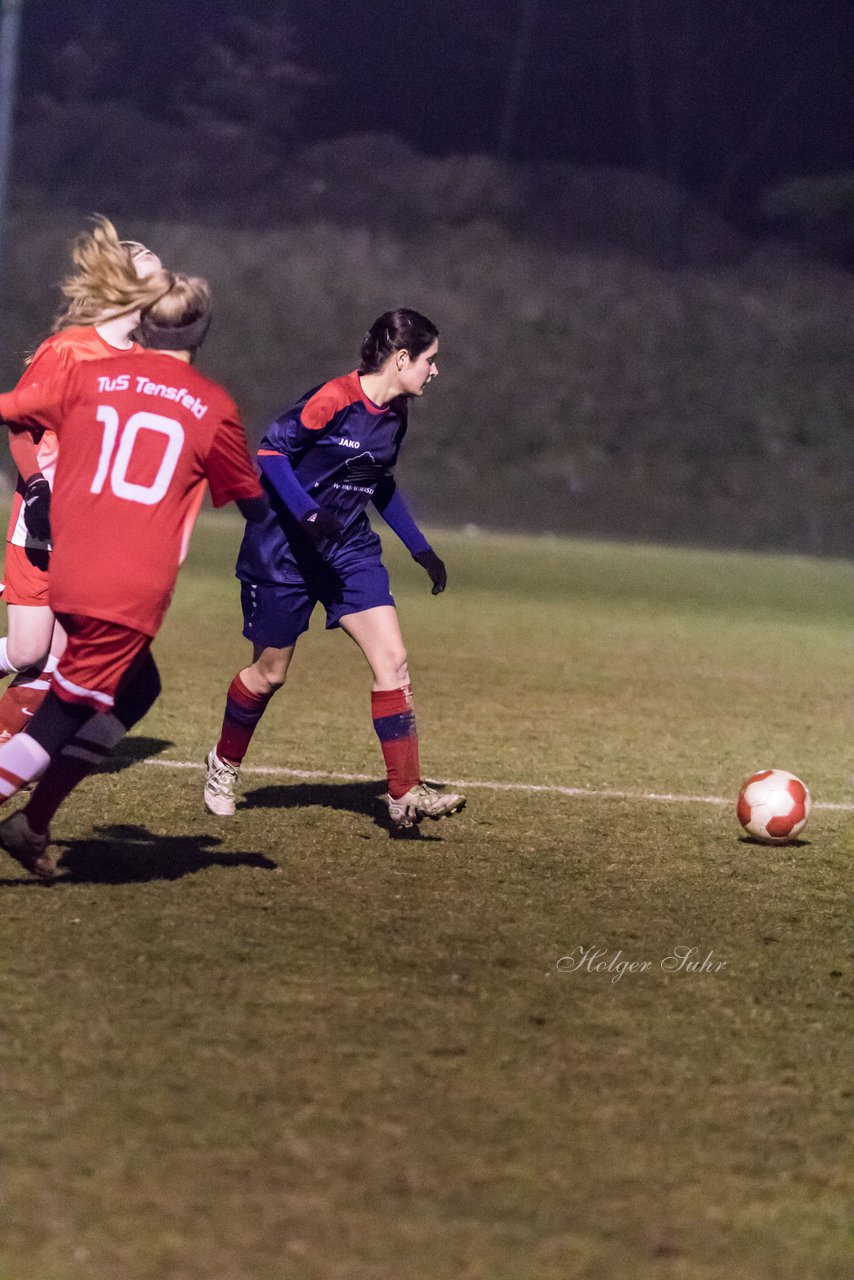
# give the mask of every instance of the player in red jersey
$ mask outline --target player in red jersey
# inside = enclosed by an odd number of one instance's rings
[[[47,532],[47,513],[58,451],[57,432],[40,428],[33,432],[16,432],[10,438],[10,449],[19,474],[8,527],[5,572],[8,636],[0,638],[0,674],[18,673],[0,700],[0,743],[21,729],[40,704],[49,688],[50,675],[65,646],[65,635],[49,605],[47,572],[51,550]],[[92,230],[77,237],[71,254],[75,269],[61,284],[66,305],[54,321],[53,334],[36,350],[18,385],[23,388],[69,370],[75,362],[143,351],[131,337],[139,322],[141,308],[155,301],[170,285],[157,255],[137,241],[121,241],[109,220],[96,217]]]
[[[215,506],[234,500],[249,521],[263,518],[268,507],[248,453],[237,407],[221,387],[191,367],[191,356],[203,340],[210,320],[210,295],[205,281],[176,275],[168,292],[142,314],[142,332],[147,351],[80,363],[67,371],[0,396],[0,418],[21,428],[56,430],[60,447],[51,506],[51,525],[55,533],[49,581],[49,602],[69,637],[43,705],[22,732],[0,747],[0,803],[33,779],[43,776],[27,806],[0,825],[0,844],[28,869],[48,879],[55,873],[55,861],[50,852],[49,821],[68,792],[149,708],[160,688],[150,647],[169,605],[182,556],[186,521],[206,480]]]

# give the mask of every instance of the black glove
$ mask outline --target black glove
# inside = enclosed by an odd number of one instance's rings
[[[36,474],[26,482],[23,497],[24,520],[27,531],[33,539],[45,542],[51,539],[50,516],[51,488],[47,480],[42,474]]]
[[[317,507],[301,517],[300,524],[315,546],[327,541],[335,541],[339,540],[344,530],[343,524],[338,516],[327,508]]]
[[[417,554],[413,557],[427,572],[433,584],[432,594],[436,595],[444,592],[447,582],[447,574],[444,562],[438,557],[432,549],[427,549]]]

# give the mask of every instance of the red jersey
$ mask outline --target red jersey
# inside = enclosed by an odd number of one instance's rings
[[[155,636],[169,604],[180,564],[184,528],[198,491],[207,479],[214,505],[261,496],[262,491],[249,455],[237,407],[222,388],[181,360],[154,350],[74,364],[70,370],[0,395],[0,417],[31,429],[44,427],[57,433],[61,446],[56,472],[51,512],[54,540],[49,579],[50,604],[54,612],[75,613],[122,624]]]
[[[52,335],[41,343],[17,384],[21,388],[66,372],[78,361],[100,359],[120,355],[141,354],[144,348],[134,342],[127,348],[118,348],[109,343],[91,326],[70,326]],[[58,453],[57,434],[52,430],[45,428],[36,433],[35,446],[39,469],[52,487]],[[24,522],[22,508],[23,481],[19,480],[10,515],[7,540],[18,546],[38,546],[27,532]]]

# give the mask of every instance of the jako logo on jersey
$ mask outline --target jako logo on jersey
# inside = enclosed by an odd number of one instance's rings
[[[161,397],[180,404],[190,410],[195,417],[200,420],[208,412],[208,406],[195,397],[191,396],[186,388],[177,388],[173,386],[162,384],[155,384],[143,376],[137,376],[135,380],[137,393]]]
[[[352,440],[344,438],[339,438],[337,442],[340,445],[352,449],[358,449],[362,446],[359,441]]]

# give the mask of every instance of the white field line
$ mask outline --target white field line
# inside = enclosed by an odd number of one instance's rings
[[[554,785],[449,779],[443,782],[443,786],[468,790],[481,789],[499,792],[514,792],[558,795],[572,798],[621,800],[679,804],[702,804],[718,806],[731,806],[734,802],[732,798],[680,794],[573,787]],[[305,780],[329,780],[351,782],[381,782],[375,775],[365,775],[342,772],[313,771],[271,766],[242,766],[241,774],[291,778]],[[199,762],[147,759],[144,764],[168,768],[201,770],[205,766]],[[813,802],[813,809],[829,811],[854,812],[854,802],[831,803],[827,802]]]

